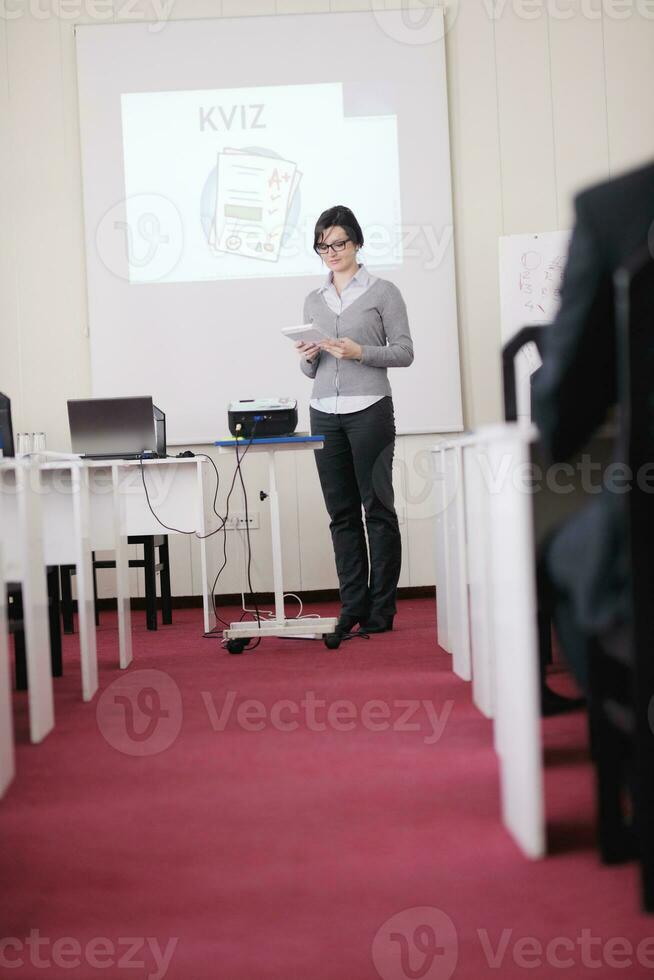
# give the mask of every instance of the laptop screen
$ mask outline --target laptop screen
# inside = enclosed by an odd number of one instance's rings
[[[74,453],[87,456],[103,456],[136,455],[146,452],[156,452],[157,448],[153,402],[152,397],[124,397],[120,398],[68,400],[68,410],[72,449]]]
[[[0,456],[10,457],[14,457],[14,445],[10,399],[5,395],[0,392]]]

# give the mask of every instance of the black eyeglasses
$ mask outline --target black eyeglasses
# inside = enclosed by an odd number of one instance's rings
[[[320,254],[326,254],[331,249],[334,253],[343,251],[350,239],[346,239],[330,243],[320,243],[315,246],[315,250]]]

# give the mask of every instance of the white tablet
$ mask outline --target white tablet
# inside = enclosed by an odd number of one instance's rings
[[[282,333],[294,342],[301,341],[318,344],[331,339],[316,327],[310,323],[298,326],[282,328]]]

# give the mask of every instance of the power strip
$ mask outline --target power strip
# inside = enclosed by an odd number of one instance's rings
[[[250,530],[259,529],[259,512],[249,512],[247,522],[245,513],[237,513],[230,514],[225,524],[226,530],[245,530],[249,527]]]

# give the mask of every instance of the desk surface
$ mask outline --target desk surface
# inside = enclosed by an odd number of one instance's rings
[[[202,454],[197,454],[191,457],[186,457],[168,456],[161,458],[131,459],[84,460],[83,462],[90,468],[107,468],[113,466],[118,466],[122,468],[131,468],[143,466],[146,467],[157,467],[181,464],[194,464],[206,462]]]
[[[69,469],[73,466],[82,466],[95,469],[100,468],[108,468],[112,466],[127,467],[140,467],[141,463],[145,466],[158,466],[176,464],[193,464],[204,461],[204,454],[196,454],[191,457],[168,456],[163,458],[129,459],[114,458],[110,459],[87,459],[70,455],[59,458],[48,456],[37,460],[28,456],[20,457],[0,457],[0,468],[10,469],[20,466],[27,467],[31,466],[43,470]]]

